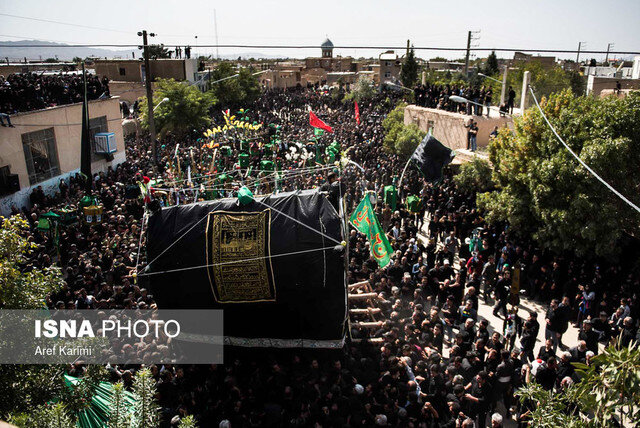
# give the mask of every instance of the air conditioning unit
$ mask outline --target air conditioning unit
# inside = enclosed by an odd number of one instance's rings
[[[95,153],[100,154],[108,154],[116,152],[117,150],[116,140],[115,133],[111,132],[105,132],[101,133],[95,133]]]

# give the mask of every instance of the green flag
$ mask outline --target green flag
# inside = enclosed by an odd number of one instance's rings
[[[314,128],[314,135],[317,137],[319,137],[323,135],[324,134],[324,130],[319,128]]]
[[[369,240],[371,253],[382,269],[389,264],[392,253],[392,248],[381,228],[370,201],[368,195],[365,195],[363,199],[358,206],[350,218],[350,223],[359,231],[367,236]]]

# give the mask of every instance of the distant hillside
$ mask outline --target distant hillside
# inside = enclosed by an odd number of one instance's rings
[[[57,58],[60,60],[70,60],[76,57],[84,58],[89,56],[94,57],[123,58],[131,58],[131,54],[132,50],[114,50],[98,48],[68,47],[64,44],[37,40],[23,40],[19,41],[0,41],[0,59],[4,61],[7,56],[11,62],[22,59],[25,57],[29,60],[35,60],[51,58]],[[141,54],[136,47],[133,50],[138,58]],[[24,47],[24,45],[39,45],[45,47]]]
[[[0,41],[0,61],[4,61],[8,57],[11,62],[21,61],[25,57],[29,60],[44,60],[48,58],[57,58],[60,60],[71,60],[75,57],[85,58],[87,57],[128,58],[132,58],[132,51],[136,58],[141,58],[142,52],[137,47],[124,50],[115,50],[99,48],[66,47],[66,44],[35,40],[22,40],[20,41]],[[236,59],[240,56],[243,58],[265,58],[270,59],[282,57],[277,55],[268,55],[256,52],[247,52],[245,53],[229,54],[219,55],[224,59]],[[44,47],[23,47],[26,45],[39,45]]]

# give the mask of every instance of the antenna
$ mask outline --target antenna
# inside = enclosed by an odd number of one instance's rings
[[[218,39],[217,24],[216,9],[214,9],[214,28],[215,32],[216,50],[216,59],[219,60],[219,57],[218,44],[219,46]]]

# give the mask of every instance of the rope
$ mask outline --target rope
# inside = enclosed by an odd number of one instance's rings
[[[141,223],[141,228],[139,241],[136,259],[136,264],[135,269],[136,275],[138,272],[139,261],[140,255],[140,250],[141,248],[145,222],[147,218],[147,213],[145,209]]]
[[[206,174],[196,175],[192,176],[192,180],[200,178],[206,178],[208,179],[216,177],[223,174],[231,174],[236,171],[247,171],[251,168],[241,168],[236,170],[226,171],[221,172],[214,174]],[[315,166],[313,167],[298,168],[293,170],[287,170],[284,172],[295,172],[293,173],[304,171],[319,171],[331,168],[333,167],[323,167]],[[165,184],[179,183],[182,182],[187,181],[187,179],[179,179],[177,180],[163,180],[164,185]],[[252,172],[268,172],[273,173],[273,171],[267,170],[253,169]]]
[[[181,239],[186,235],[193,229],[201,222],[208,217],[209,213],[208,211],[205,215],[194,224],[184,233],[177,238],[166,248],[157,256],[150,262],[148,263],[147,267],[151,265],[159,258],[169,250],[174,245]]]
[[[314,232],[319,234],[324,237],[339,245],[342,245],[341,242],[326,234],[294,218],[283,212],[256,199],[254,199],[255,202],[265,206],[299,224]]]
[[[293,252],[277,254],[278,255],[265,256],[232,261],[224,262],[213,264],[208,264],[197,266],[182,268],[172,269],[158,272],[154,272],[142,273],[138,276],[148,276],[183,271],[198,269],[231,264],[240,263],[248,261],[252,261],[270,258],[282,257],[287,256],[308,253],[316,251],[322,251],[335,248],[332,246],[327,246],[329,247],[318,248]]]
[[[611,186],[594,171],[579,157],[574,152],[563,140],[558,134],[542,110],[535,95],[531,86],[528,87],[532,95],[536,105],[542,116],[554,134],[563,145],[580,164],[584,167],[596,178],[611,191],[626,203],[638,212],[640,212],[640,208]]]

